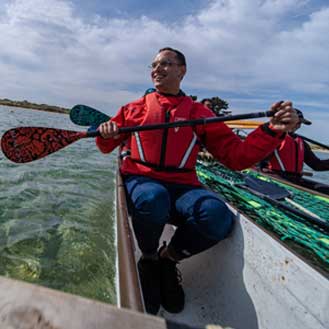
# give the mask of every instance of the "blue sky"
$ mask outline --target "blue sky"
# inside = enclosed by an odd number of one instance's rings
[[[53,104],[71,107],[76,104],[86,104],[97,108],[109,114],[114,114],[119,106],[139,97],[152,84],[147,67],[159,48],[171,46],[185,52],[188,64],[188,71],[181,88],[188,94],[198,95],[199,99],[206,97],[219,96],[227,101],[235,114],[264,110],[277,100],[290,99],[313,122],[313,126],[301,128],[300,132],[312,138],[317,138],[327,144],[329,140],[329,113],[327,109],[329,102],[329,1],[287,0],[173,0],[162,1],[126,0],[115,1],[47,0],[1,0],[0,5],[0,73],[2,78],[0,86],[0,98],[7,98]]]

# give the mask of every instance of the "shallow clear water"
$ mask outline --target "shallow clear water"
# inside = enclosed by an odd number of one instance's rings
[[[97,150],[93,139],[84,139],[40,160],[25,164],[10,163],[0,151],[0,275],[11,277],[111,303],[116,303],[115,280],[115,237],[114,204],[116,159],[114,155],[103,155]],[[41,126],[66,129],[82,130],[71,123],[67,115],[31,110],[0,106],[0,135],[10,128],[21,126]]]

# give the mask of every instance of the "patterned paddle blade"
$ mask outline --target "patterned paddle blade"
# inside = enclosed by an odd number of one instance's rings
[[[27,163],[44,157],[59,150],[80,139],[86,137],[86,133],[59,129],[40,127],[19,127],[7,131],[2,137],[1,142],[1,148],[6,157],[10,160],[17,163]]]
[[[97,126],[97,127],[102,123],[107,121],[111,118],[109,116],[95,109],[85,105],[76,105],[71,109],[70,114],[70,118],[72,122],[78,125],[85,126]]]

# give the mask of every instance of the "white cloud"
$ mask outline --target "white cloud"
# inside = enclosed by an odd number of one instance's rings
[[[0,44],[6,45],[0,49],[0,75],[6,78],[0,86],[0,97],[22,98],[68,106],[81,103],[112,109],[137,97],[151,84],[146,67],[154,54],[160,48],[168,45],[179,48],[186,54],[188,62],[188,72],[183,85],[184,90],[197,90],[199,95],[232,93],[241,97],[232,96],[232,107],[240,108],[244,105],[248,108],[262,107],[278,98],[286,97],[296,99],[299,105],[318,104],[318,110],[327,102],[329,63],[328,59],[329,7],[323,7],[307,14],[309,2],[304,0],[253,0],[214,0],[203,10],[172,24],[164,23],[147,18],[131,19],[102,18],[91,15],[89,22],[77,16],[75,8],[70,2],[62,0],[15,0],[0,9]],[[302,11],[303,17],[298,17]]]
[[[296,91],[301,91],[319,93],[323,93],[328,87],[329,61],[327,56],[329,45],[329,40],[328,36],[329,28],[329,7],[311,15],[309,20],[305,22],[300,26],[288,31],[280,31],[273,39],[273,43],[267,47],[265,51],[260,58],[257,67],[257,71],[264,80],[267,73],[268,78],[273,77],[277,82],[284,73],[288,79],[282,79],[283,85]]]

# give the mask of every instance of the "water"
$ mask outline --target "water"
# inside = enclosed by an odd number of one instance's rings
[[[77,142],[43,159],[26,164],[15,164],[6,159],[0,151],[0,275],[3,275],[115,304],[116,300],[115,281],[115,264],[116,260],[114,230],[114,201],[116,160],[114,155],[105,156],[97,150],[92,139],[86,139]],[[80,128],[71,123],[67,115],[9,107],[0,106],[0,135],[10,128],[21,126],[46,126],[56,128],[79,130]],[[321,181],[329,183],[329,172],[317,172],[313,177]],[[329,158],[329,153],[317,153],[322,158]]]
[[[9,162],[0,151],[0,275],[11,277],[110,303],[116,304],[115,277],[115,267],[116,257],[115,246],[114,195],[116,160],[114,155],[105,156],[98,151],[92,139],[85,139],[77,142],[43,159],[26,164],[17,164]],[[31,110],[0,106],[0,134],[11,128],[19,126],[41,126],[66,129],[82,130],[71,123],[67,115]]]
[[[315,171],[306,165],[305,164],[304,169],[307,172],[309,172],[313,175],[309,177],[309,178],[329,185],[329,171]],[[329,152],[318,152],[318,151],[314,153],[316,154],[318,158],[323,159],[329,159]]]

